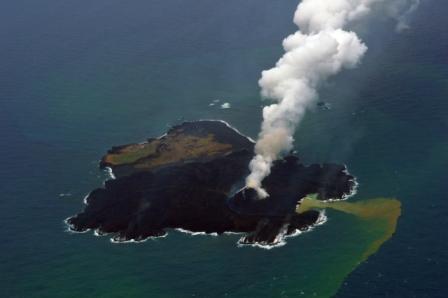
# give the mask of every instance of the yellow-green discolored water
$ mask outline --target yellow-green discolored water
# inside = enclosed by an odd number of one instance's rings
[[[332,209],[343,213],[343,214],[352,216],[358,227],[356,234],[358,234],[356,243],[351,243],[351,253],[346,252],[340,256],[333,256],[333,261],[327,264],[326,272],[331,276],[319,291],[312,296],[326,297],[334,294],[342,283],[347,275],[370,256],[379,250],[382,245],[395,233],[397,226],[398,219],[401,214],[401,203],[397,199],[385,198],[377,198],[353,202],[341,201],[321,201],[317,200],[315,195],[305,197],[301,200],[301,204],[297,208],[297,212],[301,213],[311,209],[321,210]],[[340,241],[345,241],[344,237],[341,237]]]

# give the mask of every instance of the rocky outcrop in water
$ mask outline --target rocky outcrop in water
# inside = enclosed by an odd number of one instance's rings
[[[304,166],[295,155],[290,155],[274,163],[271,175],[263,181],[263,186],[271,195],[265,199],[258,199],[254,190],[242,188],[244,179],[248,172],[248,165],[253,153],[254,143],[222,121],[199,121],[184,123],[172,128],[162,137],[148,140],[144,143],[132,144],[112,148],[101,160],[100,167],[111,169],[116,179],[106,181],[104,187],[93,190],[86,198],[84,210],[66,221],[72,231],[79,232],[94,230],[99,234],[110,234],[114,241],[140,241],[150,237],[164,236],[169,230],[178,228],[189,231],[222,234],[226,232],[237,232],[244,233],[239,243],[246,244],[275,245],[281,243],[284,236],[307,229],[319,221],[319,211],[310,210],[299,214],[296,209],[300,199],[311,193],[317,193],[319,199],[340,199],[351,193],[355,185],[353,176],[349,175],[344,166],[329,164]]]

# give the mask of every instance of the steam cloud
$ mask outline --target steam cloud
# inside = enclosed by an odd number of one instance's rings
[[[420,0],[303,0],[298,6],[294,16],[294,23],[301,29],[283,40],[283,46],[285,53],[272,69],[263,71],[259,84],[261,88],[261,95],[265,98],[272,99],[275,103],[263,109],[263,121],[260,134],[255,147],[255,155],[249,166],[251,173],[246,179],[247,187],[254,188],[261,198],[268,196],[267,192],[261,187],[262,180],[269,175],[272,164],[283,153],[292,149],[294,131],[302,119],[308,107],[318,99],[317,89],[321,83],[331,76],[336,74],[342,70],[356,67],[367,50],[367,46],[359,38],[356,33],[345,29],[349,23],[366,17],[372,10],[381,7],[387,11],[390,16],[397,20],[397,31],[407,28],[408,15],[417,8]]]

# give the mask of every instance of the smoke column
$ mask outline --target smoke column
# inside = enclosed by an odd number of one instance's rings
[[[272,69],[263,71],[259,83],[261,90],[261,95],[276,102],[263,108],[263,120],[260,133],[255,148],[255,155],[249,165],[251,173],[246,179],[246,186],[257,190],[260,199],[269,195],[261,186],[262,180],[269,175],[272,164],[283,153],[292,149],[294,132],[301,121],[307,108],[318,99],[317,90],[318,86],[329,77],[338,73],[343,69],[356,67],[367,50],[366,46],[354,32],[345,29],[348,23],[361,19],[369,14],[376,5],[385,4],[385,8],[394,3],[400,4],[395,9],[403,4],[415,5],[403,13],[409,14],[409,10],[415,10],[419,0],[303,0],[297,7],[294,17],[294,23],[301,29],[283,40],[283,46],[285,53]],[[392,11],[393,17],[400,21],[404,20],[397,11]]]

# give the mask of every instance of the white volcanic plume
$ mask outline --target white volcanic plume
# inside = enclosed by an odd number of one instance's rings
[[[304,0],[298,5],[294,18],[294,23],[301,29],[283,40],[283,45],[285,53],[272,69],[263,71],[259,82],[262,96],[276,102],[263,108],[263,121],[260,134],[255,147],[255,155],[249,166],[251,173],[246,179],[246,186],[257,190],[260,197],[264,197],[268,195],[261,187],[262,180],[269,175],[272,163],[283,153],[292,149],[294,131],[302,119],[306,110],[317,98],[317,87],[329,77],[338,73],[343,69],[356,67],[368,48],[354,32],[345,29],[348,23],[366,16],[373,9],[374,5],[383,3],[387,5],[397,1],[401,3],[409,1],[415,4],[418,0]]]

